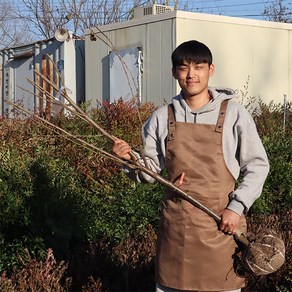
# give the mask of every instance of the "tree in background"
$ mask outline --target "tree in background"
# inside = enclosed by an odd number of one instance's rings
[[[274,0],[268,5],[266,5],[263,14],[268,20],[273,21],[279,22],[292,23],[292,4],[291,2],[287,3],[286,1],[282,0]]]
[[[53,37],[57,28],[64,26],[73,33],[78,35],[82,35],[85,28],[123,21],[133,18],[133,9],[139,6],[155,4],[173,5],[176,9],[180,6],[182,10],[199,10],[193,6],[189,6],[188,1],[180,0],[167,1],[159,0],[107,0],[18,0],[9,1],[5,0],[0,0],[0,3],[7,2],[2,8],[3,14],[9,25],[15,22],[15,27],[20,30],[14,39],[18,38],[22,40],[24,35],[31,36],[31,40],[48,39]],[[20,21],[24,23],[28,29],[24,31]],[[6,6],[11,16],[3,10]],[[2,35],[6,35],[4,29],[0,34],[0,40]],[[2,42],[0,46],[3,47]],[[21,43],[24,44],[25,40]]]
[[[38,36],[38,37],[49,38],[53,37],[57,28],[65,24],[74,34],[82,34],[84,29],[88,27],[97,26],[118,22],[129,18],[133,7],[140,5],[142,1],[138,0],[133,1],[123,0],[114,0],[110,1],[106,0],[99,0],[95,1],[89,0],[21,0],[14,4],[19,18],[23,18],[28,20]]]
[[[1,9],[0,12],[0,48],[13,47],[11,46],[21,45],[42,39],[48,39],[54,36],[56,29],[64,25],[75,34],[82,35],[85,28],[113,23],[131,18],[133,7],[147,3],[140,0],[135,0],[131,1],[127,0],[95,0],[24,0],[0,0]]]
[[[177,9],[189,11],[202,12],[218,14],[222,14],[228,5],[220,5],[219,0],[199,1],[175,0],[88,0],[0,0],[1,7],[0,16],[0,46],[1,48],[24,44],[42,39],[48,39],[54,36],[56,29],[60,27],[64,27],[77,35],[82,35],[85,28],[103,25],[127,20],[133,18],[133,10],[135,7],[155,4],[161,4],[173,6]],[[272,21],[287,22],[292,22],[291,13],[291,3],[283,0],[271,0],[265,2],[266,6],[261,14],[267,19]],[[241,6],[244,4],[231,4],[228,6]],[[252,9],[252,2],[250,7]]]
[[[1,0],[0,21],[0,45],[2,48],[15,46],[31,41],[30,35],[28,31],[28,24],[22,19],[17,19],[17,24],[15,21],[15,16],[13,10],[13,6],[10,1],[6,0]]]

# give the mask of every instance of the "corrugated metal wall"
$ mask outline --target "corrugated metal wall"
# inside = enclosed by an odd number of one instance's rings
[[[58,89],[62,86],[60,80],[57,70],[59,71],[66,86],[72,91],[73,99],[77,102],[84,99],[84,57],[82,63],[80,54],[84,56],[84,42],[73,40],[63,42],[59,42],[55,39],[51,39],[23,46],[6,49],[1,51],[3,65],[2,67],[3,71],[2,75],[3,79],[2,98],[2,116],[13,117],[18,116],[19,112],[16,111],[4,100],[7,99],[22,106],[26,109],[44,116],[53,114],[59,108],[54,108],[42,90],[46,90],[55,96],[57,95],[57,90],[48,82],[35,73],[35,70],[46,76],[56,84]],[[28,82],[27,78],[37,84],[37,87]],[[53,60],[54,64],[51,62],[50,58]]]
[[[116,86],[109,83],[109,52],[114,49],[118,50],[128,48],[139,47],[143,54],[142,91],[142,102],[149,101],[154,101],[157,103],[163,103],[165,99],[171,97],[175,89],[175,85],[172,81],[171,71],[170,56],[173,46],[169,44],[174,43],[174,38],[173,31],[168,29],[174,24],[172,19],[168,19],[158,22],[148,23],[141,25],[135,25],[124,28],[110,29],[101,33],[97,33],[97,38],[94,42],[88,35],[85,40],[86,64],[86,99],[93,100],[93,106],[98,102],[109,101],[110,97],[110,86]],[[111,42],[115,46],[112,48]]]

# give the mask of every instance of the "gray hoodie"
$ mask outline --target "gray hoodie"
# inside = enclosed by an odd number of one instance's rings
[[[269,170],[269,165],[266,153],[257,132],[255,124],[249,112],[241,105],[235,101],[230,101],[229,100],[223,130],[223,154],[225,162],[229,170],[235,179],[237,180],[241,171],[243,175],[243,180],[236,189],[230,196],[230,202],[227,208],[239,214],[246,212],[260,195]],[[159,173],[165,168],[165,142],[168,132],[167,124],[168,116],[167,105],[157,109],[146,122],[143,128],[142,134],[144,145],[144,151],[148,166],[155,172]],[[176,121],[181,122],[207,124],[216,124],[222,100],[230,99],[234,97],[234,90],[223,88],[208,88],[212,98],[210,102],[201,108],[195,111],[191,111],[181,94],[172,98],[172,104],[173,102]],[[131,171],[127,174],[133,179],[140,182],[155,182],[153,178],[141,172],[138,176]]]

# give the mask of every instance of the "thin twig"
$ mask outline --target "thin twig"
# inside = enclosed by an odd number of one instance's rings
[[[32,117],[35,121],[40,122],[47,128],[55,131],[55,132],[59,134],[60,132],[67,138],[69,137],[72,142],[73,140],[77,144],[94,152],[98,152],[110,159],[114,160],[116,162],[124,164],[132,168],[134,167],[133,165],[111,154],[106,151],[99,148],[92,144],[91,144],[80,138],[76,135],[72,134],[69,132],[41,117],[23,108],[23,107],[16,104],[6,99],[5,101],[20,111]]]
[[[119,139],[109,133],[101,127],[92,119],[78,106],[76,104],[69,96],[66,92],[62,92],[61,94],[75,111],[73,111],[69,108],[70,111],[79,117],[86,121],[100,132],[106,137],[112,141]],[[47,82],[54,87],[56,87],[54,83],[39,72],[35,72]],[[134,151],[130,151],[132,152],[130,154],[133,160],[138,161],[138,159]],[[36,82],[30,81],[33,83],[37,86],[38,85],[34,83]]]

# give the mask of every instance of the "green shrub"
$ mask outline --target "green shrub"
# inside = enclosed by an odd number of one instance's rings
[[[57,130],[45,128],[29,119],[25,120],[5,120],[0,123],[0,252],[0,272],[15,273],[25,267],[20,259],[24,257],[28,249],[38,263],[43,262],[47,248],[52,248],[57,259],[68,261],[68,273],[73,276],[73,285],[75,290],[81,290],[90,275],[97,279],[91,278],[91,286],[102,287],[108,291],[127,286],[129,290],[153,289],[153,262],[155,255],[156,236],[155,232],[158,225],[161,200],[165,188],[158,183],[152,184],[136,184],[126,177],[118,164],[86,149],[69,140]],[[291,120],[288,119],[284,130],[282,120],[283,108],[260,103],[260,111],[254,112],[255,121],[269,157],[271,169],[261,197],[257,200],[250,213],[251,226],[254,231],[257,219],[264,224],[267,219],[284,216],[291,205]],[[136,105],[133,101],[125,103],[120,100],[115,103],[96,108],[89,112],[93,119],[111,134],[127,141],[137,149],[141,148],[141,125],[155,108],[152,104],[140,105],[138,118]],[[73,116],[59,115],[52,122],[102,149],[110,152],[112,143],[85,122]],[[283,288],[290,280],[286,265],[275,278],[269,276],[270,282],[264,284],[272,289]],[[275,227],[287,238],[287,225],[279,224]],[[115,276],[115,284],[110,280]]]
[[[11,273],[14,268],[21,267],[18,256],[24,254],[26,248],[41,261],[46,248],[53,248],[54,252],[58,258],[66,257],[70,258],[70,254],[79,244],[94,241],[104,238],[114,245],[137,231],[136,227],[143,232],[158,214],[150,214],[151,206],[145,203],[152,203],[142,192],[135,202],[141,203],[142,208],[138,210],[132,201],[134,190],[133,183],[125,177],[121,180],[119,175],[120,166],[73,143],[54,130],[45,128],[36,123],[31,119],[25,120],[5,120],[1,122],[0,173],[0,223],[0,248],[1,252],[0,263],[0,271]],[[57,125],[70,132],[101,148],[109,149],[112,143],[107,141],[95,129],[76,117],[68,117],[61,115],[52,121]],[[133,130],[138,129],[139,119],[136,114],[137,110],[132,104],[126,105],[119,101],[116,105],[116,111],[120,117],[124,116],[131,117],[131,123],[124,129],[132,138],[138,146],[140,133],[134,133]],[[101,124],[115,118],[113,106],[109,105],[107,110],[95,109],[91,116]],[[141,115],[145,120],[154,106],[147,105]],[[108,123],[108,130],[114,130],[113,123]]]
[[[255,115],[254,118],[268,156],[270,164],[270,171],[264,186],[263,192],[260,198],[255,203],[252,208],[253,211],[259,213],[281,213],[283,210],[291,208],[292,198],[292,135],[291,104],[288,105],[288,117],[284,130],[283,123],[283,107],[280,105],[275,105],[272,103],[268,105],[260,103],[260,114]]]

